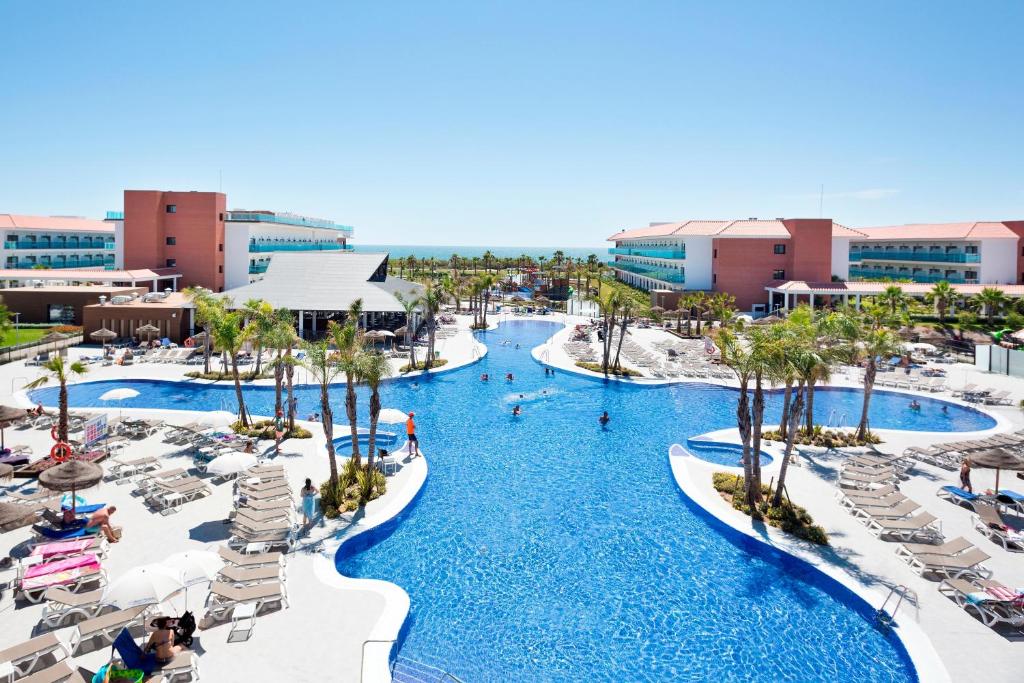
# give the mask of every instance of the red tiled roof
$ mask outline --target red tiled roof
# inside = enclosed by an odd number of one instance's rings
[[[693,220],[652,224],[643,228],[621,231],[609,237],[608,241],[654,237],[667,237],[708,236],[729,238],[758,237],[787,239],[791,236],[783,221],[779,219],[759,220],[755,218],[745,220]],[[864,237],[861,232],[833,222],[833,237]]]
[[[772,281],[765,288],[806,294],[809,290],[819,294],[851,294],[872,295],[882,293],[888,286],[898,285],[904,293],[912,295],[925,295],[934,288],[934,284],[899,282],[824,282],[788,281]],[[1009,297],[1024,297],[1024,285],[988,284],[952,284],[951,287],[960,294],[969,296],[978,294],[987,287],[998,289]]]
[[[1016,234],[1002,222],[994,221],[916,224],[862,228],[857,228],[869,240],[952,240],[998,238],[1017,238]]]
[[[60,230],[65,231],[97,232],[114,233],[114,225],[105,221],[76,217],[62,217],[34,216],[10,214],[0,214],[0,229]]]

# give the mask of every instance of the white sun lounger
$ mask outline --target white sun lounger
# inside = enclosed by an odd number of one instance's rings
[[[21,679],[31,673],[42,659],[50,655],[54,655],[58,661],[62,660],[70,656],[70,652],[55,632],[51,632],[0,651],[0,662],[8,662]]]
[[[122,629],[130,627],[144,620],[151,606],[144,605],[112,612],[80,622],[70,634],[68,644],[71,650],[72,654],[76,654],[83,643],[95,640],[100,641],[104,646],[110,644]]]
[[[918,573],[922,575],[929,573],[947,578],[958,579],[966,576],[986,578],[991,578],[992,571],[984,567],[982,563],[991,557],[979,549],[975,548],[954,556],[927,554],[920,554],[908,559],[908,564]]]
[[[956,603],[966,611],[976,613],[983,623],[990,628],[1002,624],[1017,628],[1024,626],[1024,609],[1018,599],[1000,600],[986,593],[986,588],[997,588],[1008,594],[1015,592],[999,582],[989,579],[976,579],[971,580],[947,578],[940,582],[938,589],[940,593],[953,598]]]
[[[903,519],[890,520],[869,518],[866,523],[869,532],[878,537],[890,536],[906,542],[911,542],[917,540],[942,540],[940,519],[930,513],[924,512],[914,517]]]

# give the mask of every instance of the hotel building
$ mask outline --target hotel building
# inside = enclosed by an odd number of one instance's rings
[[[261,278],[275,253],[303,251],[351,251],[352,228],[327,220],[264,210],[226,210],[226,194],[211,192],[177,192],[126,190],[124,194],[124,212],[117,215],[115,243],[118,263],[129,269],[158,267],[178,270],[181,274],[181,287],[199,285],[218,292],[248,284]]]
[[[789,219],[661,222],[634,230],[620,231],[607,239],[615,244],[608,252],[615,257],[609,264],[619,280],[646,290],[728,292],[736,297],[738,308],[756,313],[789,306],[798,295],[829,298],[843,295],[845,288],[835,283],[864,282],[862,286],[848,288],[859,297],[884,288],[883,282],[894,280],[922,284],[946,280],[956,287],[983,284],[1015,285],[1024,281],[1024,221],[985,222],[849,228],[827,219]],[[1016,289],[1004,291],[1015,297]]]
[[[7,270],[30,269],[81,269],[112,270],[116,267],[114,243],[115,226],[112,222],[75,217],[55,217],[0,214],[0,230],[3,234],[2,269]],[[4,278],[4,286],[12,286],[13,282]]]

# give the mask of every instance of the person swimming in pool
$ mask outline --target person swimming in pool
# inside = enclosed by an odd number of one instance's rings
[[[599,418],[599,422],[602,426],[606,426],[610,422],[610,418],[607,411],[604,411],[602,415]]]
[[[948,416],[948,406],[944,404],[941,409],[943,414],[947,414]]]
[[[520,416],[522,411],[521,412],[521,408],[518,404],[516,405],[515,405],[512,411],[512,415],[515,416]]]
[[[508,381],[510,382],[514,380],[514,377],[512,373],[510,372],[506,374],[506,381]]]
[[[480,378],[482,380],[480,381],[487,382],[489,379],[489,377],[487,373],[483,373]]]
[[[921,407],[921,404],[915,399],[916,400],[912,400],[909,406],[910,409],[916,411],[920,411]]]

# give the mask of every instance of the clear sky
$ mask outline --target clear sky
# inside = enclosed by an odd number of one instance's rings
[[[123,188],[224,190],[230,207],[289,210],[355,224],[360,242],[537,246],[599,246],[613,231],[661,219],[818,216],[820,186],[824,185],[824,214],[851,226],[927,221],[1024,218],[1024,52],[1020,48],[1024,2],[606,2],[595,0],[296,2],[64,2],[0,0],[0,78],[6,98],[0,110],[0,212],[101,216],[106,209],[120,209]]]

